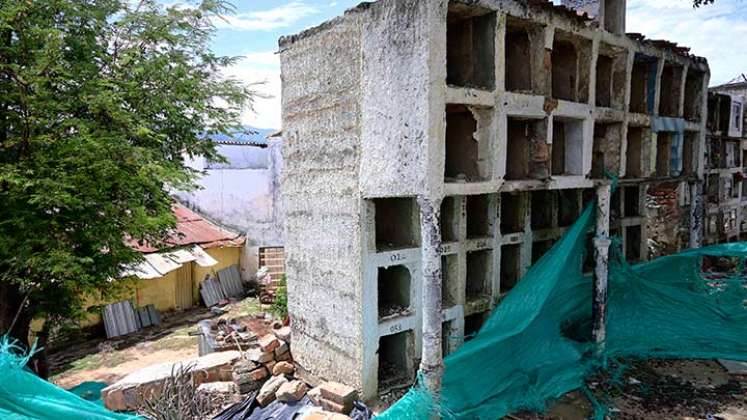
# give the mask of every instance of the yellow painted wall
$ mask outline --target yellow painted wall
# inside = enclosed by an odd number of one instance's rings
[[[157,310],[162,312],[175,309],[176,303],[176,297],[175,293],[176,287],[177,269],[168,273],[164,276],[160,278],[147,280],[139,280],[137,284],[136,295],[136,307],[142,307],[152,303]]]
[[[193,294],[196,303],[199,302],[199,286],[204,280],[207,274],[217,278],[217,272],[232,265],[240,266],[240,262],[242,251],[242,247],[218,247],[204,250],[219,263],[211,267],[201,267],[195,263],[193,267],[193,280],[194,290]]]
[[[133,283],[115,299],[109,299],[109,302],[104,302],[100,299],[92,298],[87,299],[87,305],[91,306],[107,304],[129,299],[138,307],[153,304],[158,311],[162,312],[176,309],[176,284],[178,270],[175,270],[160,278],[146,280],[142,279],[126,279],[121,281],[129,281]],[[219,263],[212,267],[202,267],[191,261],[192,267],[193,298],[196,305],[200,301],[199,286],[208,274],[217,278],[217,272],[232,265],[240,265],[242,247],[207,248],[205,251]],[[102,322],[101,314],[89,314],[86,319],[79,321],[82,327],[90,326]],[[41,331],[44,322],[41,318],[32,322],[32,331],[36,332]]]

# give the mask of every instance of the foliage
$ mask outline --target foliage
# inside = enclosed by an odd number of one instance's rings
[[[698,7],[705,5],[712,4],[716,1],[714,0],[693,0],[693,6],[697,8]]]
[[[178,364],[172,369],[171,376],[167,378],[158,390],[149,394],[141,395],[141,401],[137,410],[139,414],[148,419],[155,420],[172,420],[183,419],[188,420],[204,418],[205,413],[211,413],[210,401],[202,397],[196,392],[197,388],[193,376],[194,365],[189,365]],[[200,371],[194,374],[201,374]]]
[[[288,315],[288,305],[287,282],[287,278],[284,273],[279,283],[278,287],[276,291],[275,299],[272,306],[272,312],[281,319],[285,319]]]
[[[117,291],[117,278],[123,267],[142,258],[125,243],[124,239],[158,244],[174,225],[169,189],[193,187],[195,173],[185,165],[184,156],[204,156],[215,161],[221,159],[204,135],[238,130],[241,110],[251,106],[252,88],[220,73],[236,59],[217,56],[208,47],[214,31],[213,21],[232,9],[221,0],[205,0],[198,4],[164,7],[155,0],[52,0],[44,1],[6,0],[0,3],[0,296],[27,297],[22,318],[27,324],[31,317],[66,318],[81,314],[83,295],[100,293],[108,297]],[[0,330],[9,328],[8,313],[0,309]],[[17,308],[22,299],[13,299],[11,307]]]

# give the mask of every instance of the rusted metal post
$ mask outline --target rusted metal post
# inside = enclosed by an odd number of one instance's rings
[[[595,265],[593,287],[593,304],[592,308],[593,324],[592,336],[600,352],[604,350],[604,344],[606,336],[606,323],[608,288],[608,269],[610,240],[609,236],[610,214],[610,207],[611,185],[604,185],[597,188],[596,234],[594,239],[595,253],[596,260]]]
[[[423,310],[422,321],[423,336],[422,341],[422,356],[419,369],[426,387],[436,402],[440,400],[441,385],[444,368],[443,364],[442,341],[442,284],[440,247],[441,243],[440,220],[440,201],[419,196],[421,238],[422,246],[422,306]]]

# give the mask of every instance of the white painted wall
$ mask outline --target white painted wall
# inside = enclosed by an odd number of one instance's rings
[[[283,246],[283,228],[279,189],[279,177],[282,170],[281,140],[275,139],[269,141],[267,149],[248,145],[218,145],[218,151],[229,159],[229,163],[217,165],[206,162],[204,158],[188,159],[188,165],[205,173],[197,183],[201,188],[188,192],[181,191],[174,193],[178,200],[215,222],[243,233],[247,236],[246,251],[242,264],[248,276],[253,275],[257,268],[257,247],[276,246]],[[205,169],[210,166],[215,169]]]

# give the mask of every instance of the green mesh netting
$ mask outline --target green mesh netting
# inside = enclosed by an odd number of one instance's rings
[[[25,351],[6,337],[1,337],[0,342],[0,371],[2,375],[0,379],[0,419],[29,419],[74,420],[86,419],[97,420],[128,420],[136,417],[111,412],[93,402],[83,399],[76,395],[40,378],[25,368],[31,353]]]
[[[747,255],[747,243],[735,243],[692,250],[634,266],[627,265],[620,253],[618,241],[614,241],[610,257],[607,338],[605,349],[600,353],[590,341],[591,327],[592,278],[581,273],[588,233],[595,220],[594,206],[590,204],[578,220],[552,249],[536,263],[495,310],[476,336],[446,358],[441,402],[438,406],[421,387],[413,388],[399,401],[381,415],[380,419],[427,419],[434,410],[440,410],[442,417],[448,419],[495,419],[520,410],[544,410],[548,402],[584,385],[584,378],[604,365],[609,357],[722,358],[747,361],[747,310],[744,303],[747,296],[744,280],[744,259]],[[710,260],[720,257],[738,257],[740,262],[729,274],[703,274],[701,269],[704,255]]]

